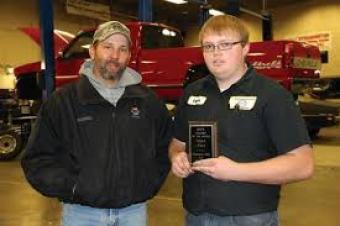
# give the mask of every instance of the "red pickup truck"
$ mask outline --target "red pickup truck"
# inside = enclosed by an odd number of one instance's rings
[[[202,70],[203,59],[200,47],[184,47],[184,40],[179,30],[162,24],[141,22],[130,22],[126,24],[131,31],[132,41],[132,54],[130,66],[141,73],[145,84],[155,89],[159,96],[168,101],[177,101],[182,92],[183,85],[188,81],[192,81],[191,77],[198,73]],[[297,92],[301,89],[301,85],[306,83],[307,80],[319,78],[319,70],[321,65],[320,58],[320,53],[317,47],[304,45],[300,43],[292,41],[271,41],[267,42],[261,42],[251,43],[250,52],[247,59],[259,72],[280,82],[288,89]],[[58,41],[56,51],[61,51],[56,57],[56,87],[61,86],[78,78],[78,71],[85,58],[89,57],[88,52],[88,48],[91,42],[94,30],[88,30],[79,33],[70,43],[64,46]],[[42,81],[43,73],[40,61],[15,68],[19,98],[24,99],[39,99],[41,94],[41,89],[36,81]],[[39,33],[33,34],[32,30],[24,29],[22,30],[27,33],[39,44]]]
[[[129,66],[141,73],[144,83],[155,89],[158,94],[167,101],[176,101],[182,93],[183,81],[186,74],[193,65],[201,64],[203,60],[201,52],[198,47],[184,47],[184,40],[179,30],[162,24],[137,22],[131,22],[126,24],[129,28],[131,32],[132,44],[132,54]],[[68,45],[66,45],[56,59],[56,87],[59,87],[78,78],[78,71],[85,58],[89,58],[88,52],[88,48],[92,40],[94,30],[88,30],[79,33]],[[44,72],[40,69],[42,64],[38,62],[15,68],[15,74],[17,78],[18,93],[20,98],[27,99],[39,99],[41,94],[40,89],[38,85],[33,85],[37,79],[41,82],[41,76]]]
[[[141,73],[144,83],[154,89],[158,95],[168,102],[176,102],[183,91],[183,86],[200,77],[205,75],[207,70],[204,64],[200,47],[184,47],[184,41],[180,31],[176,29],[163,24],[140,22],[130,22],[125,24],[131,29],[132,43],[132,54],[130,66]],[[313,79],[319,78],[320,60],[320,53],[317,47],[309,46],[293,41],[270,41],[268,42],[258,42],[250,44],[250,52],[247,59],[259,72],[276,80],[296,95]],[[85,59],[89,57],[88,52],[94,30],[87,30],[79,33],[70,41],[60,34],[55,37],[56,63],[56,84],[57,88],[78,78],[78,70]],[[14,71],[17,81],[17,93],[20,112],[14,118],[20,126],[36,114],[32,107],[32,103],[41,100],[44,72],[40,61],[17,67]],[[27,28],[22,30],[40,44],[38,29]],[[0,152],[0,159],[6,159],[6,154]]]

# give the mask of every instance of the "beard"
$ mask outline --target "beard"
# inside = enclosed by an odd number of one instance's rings
[[[105,80],[107,80],[118,81],[121,77],[125,69],[126,69],[126,65],[124,65],[114,60],[109,60],[111,61],[106,61],[101,63],[98,68],[99,70],[100,76]],[[115,68],[113,69],[112,70],[112,65]]]

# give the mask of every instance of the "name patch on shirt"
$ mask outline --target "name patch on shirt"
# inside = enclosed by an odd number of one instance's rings
[[[229,100],[229,107],[230,109],[247,110],[252,110],[255,105],[257,98],[256,96],[231,96]]]
[[[206,102],[207,98],[206,96],[190,96],[187,101],[187,104],[190,105],[202,105]]]

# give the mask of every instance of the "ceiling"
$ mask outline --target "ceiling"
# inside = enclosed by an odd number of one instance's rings
[[[204,0],[186,0],[190,3],[186,4],[178,5],[167,2],[163,0],[152,0],[153,14],[153,21],[160,22],[175,26],[183,30],[189,26],[198,25],[200,20],[201,11],[199,2],[204,2]],[[138,4],[140,0],[86,0],[92,2],[106,4],[112,6],[112,12],[115,17],[125,17],[125,19],[138,19]],[[267,10],[287,5],[296,4],[296,2],[309,1],[311,0],[298,0],[300,1],[292,0],[240,0],[240,7],[250,10],[259,14],[262,11],[263,7]],[[228,8],[228,2],[237,0],[206,0],[211,7],[224,11]]]

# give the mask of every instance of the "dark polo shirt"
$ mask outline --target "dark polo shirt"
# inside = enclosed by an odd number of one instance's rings
[[[302,145],[311,143],[309,136],[299,110],[290,93],[274,81],[257,74],[251,66],[244,76],[227,90],[223,92],[220,91],[213,76],[209,75],[193,83],[187,87],[178,107],[175,118],[175,138],[188,143],[188,121],[210,121],[217,122],[218,132],[218,148],[219,154],[227,157],[237,162],[256,162],[268,159],[288,152]],[[217,180],[200,173],[196,173],[183,180],[183,199],[184,207],[193,214],[200,214],[206,212],[222,216],[231,215],[247,215],[276,210],[278,206],[280,186],[229,181],[225,182]]]

